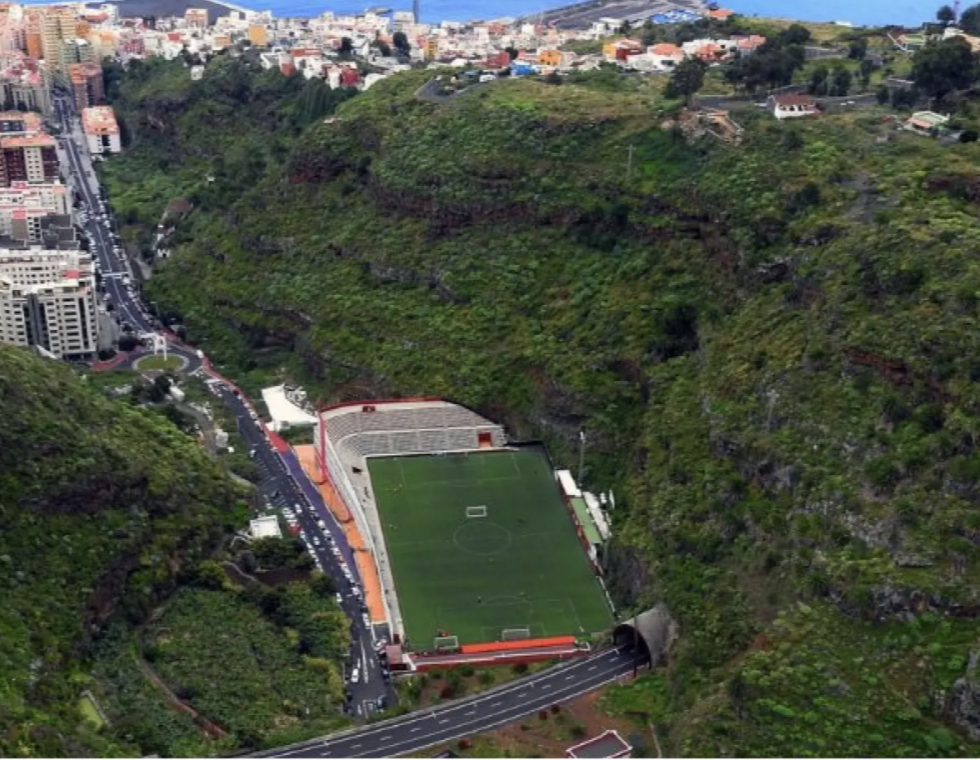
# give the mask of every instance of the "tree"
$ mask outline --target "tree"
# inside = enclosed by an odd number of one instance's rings
[[[392,40],[394,47],[400,52],[407,55],[410,51],[411,47],[406,34],[402,31],[398,31],[394,33]]]
[[[687,101],[703,86],[706,64],[697,58],[686,58],[676,66],[666,89],[667,97],[684,97]]]
[[[871,59],[866,58],[861,61],[859,72],[860,71],[859,77],[862,89],[867,89],[870,83],[871,76],[875,68],[875,64]]]
[[[918,87],[934,98],[940,99],[952,91],[968,87],[975,81],[977,73],[976,61],[969,43],[960,37],[954,37],[935,43],[930,43],[916,53],[913,62],[912,78]]]
[[[973,35],[980,34],[980,4],[975,4],[966,9],[960,14],[959,21],[960,28],[967,33]]]
[[[848,57],[857,60],[864,60],[867,53],[868,45],[868,41],[866,37],[859,37],[851,42],[848,51]]]
[[[948,25],[954,23],[956,20],[956,14],[953,8],[948,5],[944,5],[937,10],[936,17],[939,22],[944,25]]]
[[[350,56],[353,52],[353,45],[352,40],[348,37],[342,37],[338,51],[340,55],[345,56]]]
[[[560,75],[556,71],[552,71],[543,77],[542,81],[547,84],[552,85],[562,85],[562,79]]]
[[[885,85],[880,85],[876,91],[876,99],[879,104],[884,105],[889,102],[890,98],[890,93],[888,89]]]
[[[852,75],[848,69],[842,67],[835,70],[834,75],[832,92],[835,96],[842,97],[848,95],[852,81]]]
[[[777,36],[782,45],[803,45],[811,39],[811,32],[804,26],[795,22],[789,27]]]
[[[518,59],[519,52],[516,47],[511,46],[506,48],[505,47],[505,51],[508,55],[511,61]]]
[[[387,57],[391,56],[391,48],[388,43],[380,40],[377,46],[379,53],[382,57]]]
[[[918,99],[918,94],[916,90],[904,87],[895,89],[891,93],[891,104],[894,109],[907,109],[912,107]]]
[[[829,71],[827,67],[823,65],[819,65],[813,70],[808,88],[809,93],[818,96],[827,94]]]

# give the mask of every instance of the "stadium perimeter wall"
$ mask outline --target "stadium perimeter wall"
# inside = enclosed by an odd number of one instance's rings
[[[320,443],[318,461],[324,475],[345,503],[374,560],[382,586],[381,600],[384,607],[390,631],[398,636],[401,641],[404,637],[404,627],[386,551],[383,545],[383,536],[380,552],[376,539],[355,489],[331,440],[325,434],[322,420],[318,426]]]

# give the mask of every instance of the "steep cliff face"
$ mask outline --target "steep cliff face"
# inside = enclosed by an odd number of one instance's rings
[[[892,742],[860,744],[867,752],[922,752],[962,746],[929,728],[948,716],[944,694],[962,674],[965,642],[977,624],[980,397],[975,388],[978,349],[975,199],[924,179],[972,159],[975,145],[934,152],[930,143],[876,141],[882,114],[777,126],[760,113],[746,119],[746,137],[738,150],[713,143],[688,144],[661,129],[652,114],[667,107],[656,82],[604,73],[570,77],[560,88],[534,81],[500,81],[437,105],[414,99],[428,72],[385,79],[288,143],[287,159],[274,163],[258,143],[250,143],[267,167],[255,187],[231,196],[172,165],[199,206],[178,232],[184,242],[152,278],[151,297],[183,318],[194,339],[235,367],[245,384],[262,382],[285,366],[325,401],[392,395],[443,395],[504,422],[517,437],[544,437],[559,463],[575,462],[579,430],[586,429],[588,484],[616,488],[615,537],[607,555],[610,588],[627,609],[665,602],[680,632],[668,666],[674,748],[709,754],[789,752],[794,734],[769,747],[765,738],[779,721],[817,726],[799,704],[809,685],[789,652],[830,681],[839,670],[845,686],[825,685],[836,706],[888,727]],[[915,680],[869,683],[852,666],[881,647],[897,674],[915,657]],[[906,715],[875,713],[874,704],[911,689],[930,695]],[[120,179],[148,154],[138,151],[105,169],[123,204],[130,202]],[[852,652],[829,654],[820,627],[857,638]],[[812,731],[833,747],[847,747],[847,731],[830,723]],[[867,219],[865,199],[871,186],[888,207]],[[726,726],[724,737],[695,730],[709,714]],[[944,637],[937,652],[920,652],[923,629]],[[700,701],[713,686],[726,696]]]
[[[190,439],[156,416],[107,399],[85,385],[67,366],[35,358],[23,350],[0,346],[0,556],[3,605],[0,611],[0,682],[6,708],[0,716],[0,747],[5,755],[89,755],[121,751],[82,723],[77,708],[82,660],[112,615],[139,623],[157,601],[174,588],[182,568],[208,555],[218,544],[236,515],[233,485]]]

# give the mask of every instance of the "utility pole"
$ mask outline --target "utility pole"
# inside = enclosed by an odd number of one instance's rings
[[[630,144],[628,148],[627,176],[627,179],[630,179],[632,169],[634,152],[634,145]]]
[[[580,430],[579,435],[580,445],[579,456],[578,479],[578,484],[581,488],[584,468],[584,461],[586,442],[586,436],[584,430]]]

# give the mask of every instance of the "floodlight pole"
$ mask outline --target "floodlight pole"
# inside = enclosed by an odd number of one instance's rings
[[[579,430],[579,443],[580,441],[579,454],[578,483],[581,488],[584,469],[584,460],[586,444],[586,436],[584,430]]]

